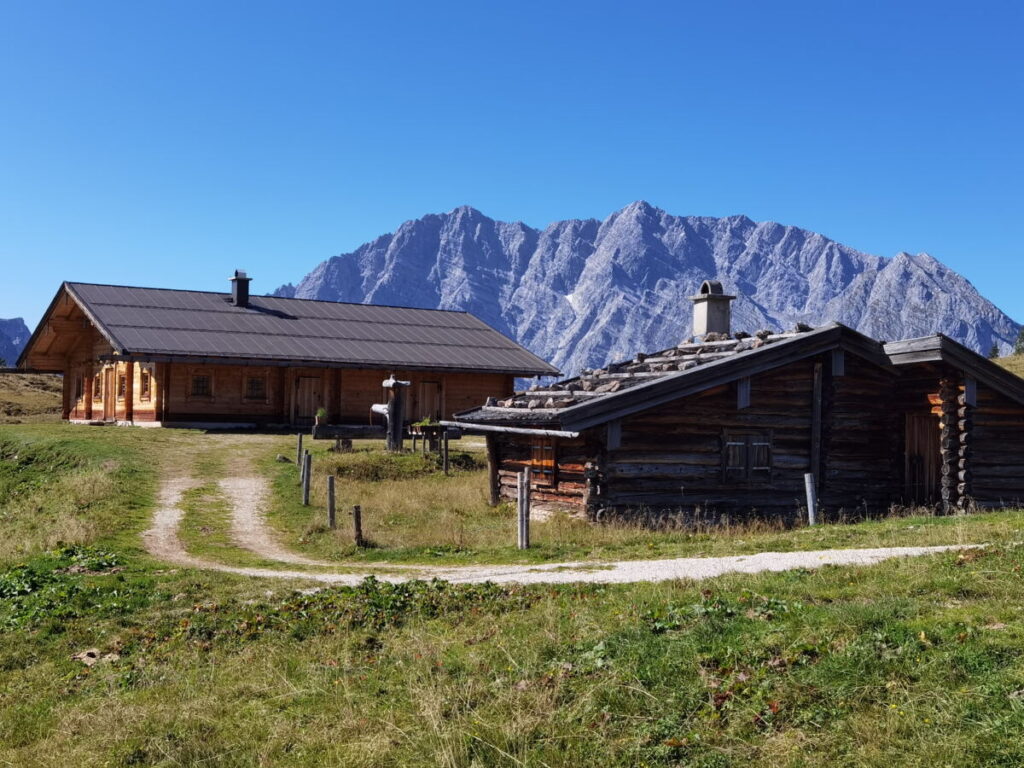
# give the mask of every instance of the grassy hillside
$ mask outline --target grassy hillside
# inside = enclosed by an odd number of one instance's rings
[[[1024,377],[1024,355],[1015,355],[996,359],[995,362],[1019,376]]]
[[[56,421],[60,419],[62,378],[56,375],[17,375],[0,373],[0,424],[14,424],[26,422],[49,421]]]
[[[22,766],[670,766],[1016,766],[1024,764],[1024,612],[1024,548],[1010,544],[862,568],[829,568],[654,585],[507,587],[415,583],[398,587],[375,582],[302,594],[303,582],[270,581],[168,567],[140,553],[137,536],[151,507],[158,466],[180,455],[202,456],[203,436],[184,432],[33,425],[0,427],[0,523],[10,544],[0,566],[0,763]],[[49,534],[70,521],[73,541],[58,545]],[[729,545],[725,532],[707,541],[712,549]],[[64,499],[80,485],[89,487],[73,504]],[[94,650],[95,664],[71,658]],[[1003,512],[1008,528],[1021,521]]]

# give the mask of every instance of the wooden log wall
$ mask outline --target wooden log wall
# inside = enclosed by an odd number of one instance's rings
[[[940,417],[940,452],[942,461],[940,495],[943,511],[948,513],[957,507],[957,477],[959,457],[959,435],[957,421],[957,406],[958,382],[954,376],[950,375],[942,378],[939,383]]]
[[[803,475],[811,470],[811,461],[816,361],[804,361],[752,378],[749,408],[738,409],[736,385],[725,385],[622,420],[620,448],[610,451],[603,469],[606,479],[605,504],[620,508],[653,508],[744,516],[756,514],[794,516],[804,496]],[[741,481],[725,480],[723,469],[723,434],[771,435],[771,475]]]
[[[821,461],[823,476],[819,485],[819,505],[825,514],[877,514],[886,511],[899,494],[899,475],[894,469],[899,449],[899,434],[902,429],[903,417],[891,408],[896,392],[896,376],[856,356],[847,353],[841,375],[833,375],[831,366],[826,364],[825,387],[823,455]]]
[[[531,486],[531,495],[534,501],[564,506],[576,510],[582,510],[586,482],[584,473],[587,462],[594,461],[601,451],[599,436],[600,430],[589,430],[576,439],[556,438],[556,484],[552,486],[535,483]],[[513,435],[494,435],[493,440],[494,463],[497,468],[497,480],[498,496],[505,500],[514,500],[517,492],[516,481],[519,473],[532,466],[532,440],[529,436]]]
[[[968,477],[973,502],[983,507],[1020,506],[1024,503],[1024,406],[979,382],[977,386],[977,407],[968,412],[970,425],[969,437],[963,454],[967,458],[965,470],[970,470]]]

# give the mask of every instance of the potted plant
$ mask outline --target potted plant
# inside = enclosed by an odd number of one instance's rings
[[[325,407],[319,407],[315,414],[315,426],[319,426],[325,422],[327,417],[327,412]]]

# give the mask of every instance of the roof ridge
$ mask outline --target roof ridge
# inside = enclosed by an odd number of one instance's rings
[[[250,296],[250,300],[264,298],[279,301],[290,301],[368,307],[376,307],[394,309],[407,309],[421,311],[471,315],[468,310],[454,309],[445,309],[386,304],[338,301],[327,299],[317,299],[274,296],[267,294],[256,294]],[[195,293],[207,295],[215,295],[230,298],[231,294],[227,292],[206,290],[170,288],[72,281],[65,281],[68,285],[83,286],[92,286],[104,288],[121,288],[133,290],[142,290],[178,293]]]

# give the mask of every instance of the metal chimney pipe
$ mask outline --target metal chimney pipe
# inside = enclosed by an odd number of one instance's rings
[[[229,279],[232,284],[232,305],[239,307],[248,307],[249,303],[249,284],[252,279],[247,276],[245,271],[236,270],[233,277]]]

